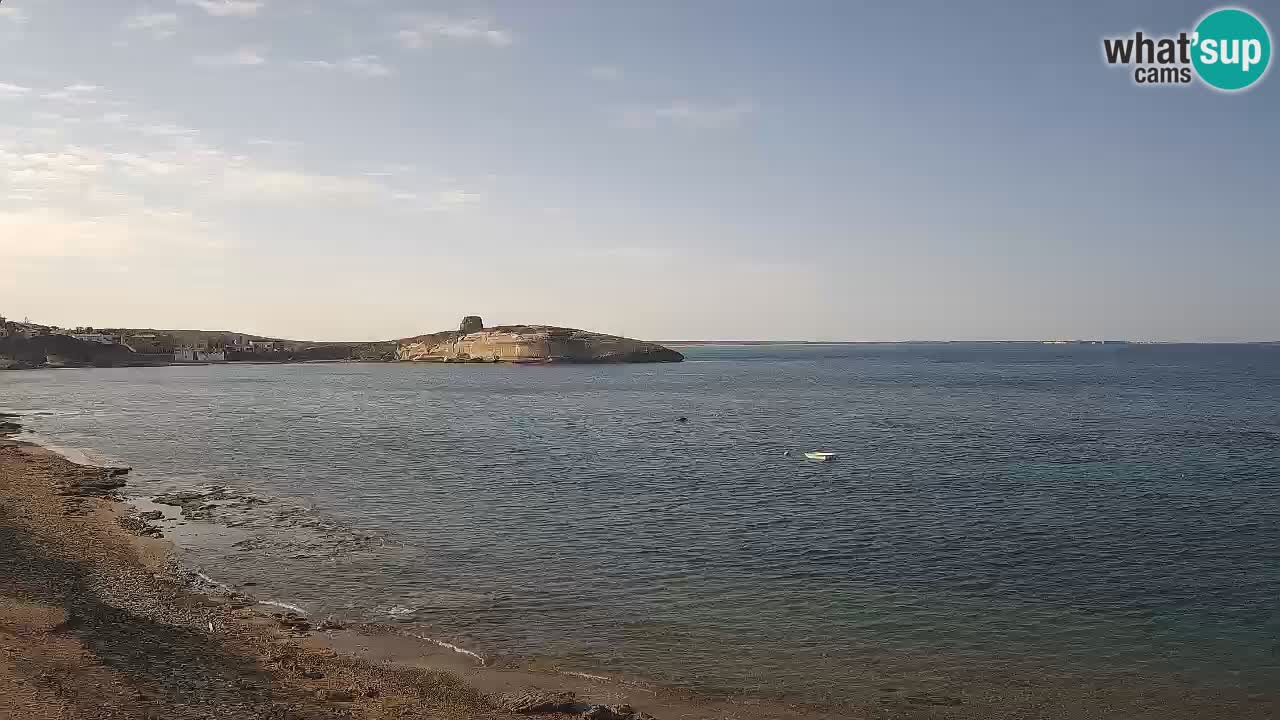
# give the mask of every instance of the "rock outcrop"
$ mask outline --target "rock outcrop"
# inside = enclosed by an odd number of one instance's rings
[[[580,704],[574,692],[570,691],[560,691],[544,690],[537,688],[528,688],[518,693],[500,697],[497,704],[510,712],[525,714],[574,713],[578,711]]]
[[[396,358],[402,361],[435,362],[594,363],[655,362],[678,362],[684,359],[680,353],[659,344],[568,328],[540,325],[499,326],[485,329],[479,316],[468,316],[462,320],[459,331],[446,331],[404,339],[399,342]]]
[[[0,368],[31,368],[48,366],[61,367],[80,367],[85,366],[118,367],[147,364],[125,346],[116,344],[110,345],[79,340],[66,335],[48,335],[29,338],[15,337],[0,338]]]

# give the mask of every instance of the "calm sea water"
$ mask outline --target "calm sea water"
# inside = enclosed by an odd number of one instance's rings
[[[885,682],[1008,675],[1166,678],[1274,698],[1280,685],[1280,346],[855,345],[688,348],[689,361],[678,365],[529,367],[368,364],[97,369],[0,373],[0,408],[18,410],[41,439],[134,465],[133,494],[219,483],[263,499],[247,507],[228,501],[222,527],[187,525],[188,557],[215,578],[322,615],[404,624],[479,650],[709,690],[785,691],[805,700],[846,700]],[[806,463],[801,453],[817,448],[840,453],[834,464]]]

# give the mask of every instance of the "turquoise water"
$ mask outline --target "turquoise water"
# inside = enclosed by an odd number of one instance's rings
[[[541,659],[568,669],[603,671],[708,691],[753,691],[818,702],[855,701],[884,684],[995,683],[1018,677],[1061,686],[1115,678],[1246,694],[1274,702],[1280,675],[1280,346],[920,345],[682,347],[690,360],[676,365],[532,367],[358,364],[97,369],[0,373],[0,408],[16,410],[43,440],[135,466],[135,494],[216,483],[264,500],[190,541],[186,556],[212,577],[321,614],[400,624],[491,655]],[[801,453],[816,448],[840,453],[833,464],[806,463]]]

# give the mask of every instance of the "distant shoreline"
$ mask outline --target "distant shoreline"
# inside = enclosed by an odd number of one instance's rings
[[[1147,346],[1153,345],[1168,346],[1280,346],[1280,341],[1152,341],[1118,340],[907,340],[829,341],[805,340],[664,340],[659,342],[671,346],[687,347],[692,346],[846,346],[869,345],[1024,345],[1047,346]]]

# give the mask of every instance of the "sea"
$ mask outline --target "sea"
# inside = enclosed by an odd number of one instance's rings
[[[1090,345],[922,343],[918,344],[689,345],[682,364],[540,366],[341,363],[15,371],[0,373],[0,409],[18,413],[33,439],[92,462],[132,466],[127,494],[142,507],[166,509],[165,533],[178,540],[182,560],[217,582],[314,616],[393,625],[483,656],[708,693],[839,704],[902,688],[1089,687],[1122,682],[1273,704],[1280,695],[1280,345]],[[186,516],[150,499],[176,491],[203,497]],[[830,463],[807,460],[814,449],[836,453]]]

